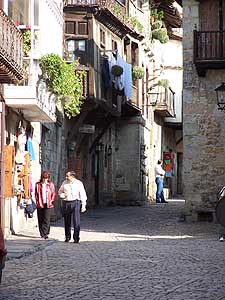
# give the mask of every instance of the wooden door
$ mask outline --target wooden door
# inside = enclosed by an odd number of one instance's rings
[[[199,8],[200,24],[200,31],[215,31],[219,30],[219,0],[206,0],[208,1],[204,1],[200,2]]]
[[[206,1],[202,1],[199,6],[200,22],[200,31],[204,31],[201,34],[200,45],[201,43],[201,56],[207,59],[221,59],[225,57],[225,31],[224,33],[225,27],[225,0],[208,0]]]

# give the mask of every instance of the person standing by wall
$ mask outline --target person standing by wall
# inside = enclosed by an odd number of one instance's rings
[[[79,243],[80,237],[80,211],[85,213],[86,209],[86,205],[87,197],[85,189],[83,183],[79,180],[75,178],[76,174],[73,170],[66,173],[66,180],[62,184],[60,188],[58,193],[62,201],[62,209],[64,218],[65,232],[65,242],[69,242],[71,238],[71,216],[73,219],[74,231],[73,235],[74,243]]]
[[[163,186],[164,188],[164,183],[163,183],[165,172],[162,167],[162,160],[158,160],[157,164],[155,168],[155,181],[157,186],[156,197],[156,203],[167,203],[167,202],[164,197]]]
[[[55,188],[54,183],[50,181],[50,173],[46,171],[42,172],[40,181],[35,184],[35,197],[37,209],[38,223],[39,227],[39,231],[42,238],[47,239],[50,232],[50,224],[51,212],[53,207],[53,203],[55,199]]]

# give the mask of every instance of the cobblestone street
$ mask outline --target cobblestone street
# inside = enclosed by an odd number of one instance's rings
[[[44,246],[30,255],[7,261],[3,274],[3,281],[0,290],[0,300],[31,299],[37,300],[53,299],[57,300],[70,299],[78,299],[87,300],[98,299],[111,300],[116,299],[121,300],[125,299],[168,300],[225,300],[225,270],[224,263],[225,243],[218,242],[218,224],[204,222],[194,223],[180,222],[180,217],[183,212],[184,201],[170,201],[169,205],[154,204],[143,207],[118,207],[90,210],[82,216],[81,244],[64,243],[64,232],[62,220],[52,225],[51,232],[51,241],[43,241]],[[23,237],[28,241],[32,242],[36,238]]]

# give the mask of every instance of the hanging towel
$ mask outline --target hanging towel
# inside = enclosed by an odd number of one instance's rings
[[[129,64],[125,62],[124,65],[125,80],[124,87],[124,93],[126,97],[131,98],[132,98],[132,68],[131,64]]]
[[[35,160],[35,155],[32,141],[31,137],[28,137],[26,146],[27,150],[28,151],[30,155],[30,159],[31,161]]]

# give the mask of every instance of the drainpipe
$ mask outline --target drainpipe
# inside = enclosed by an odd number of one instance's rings
[[[0,219],[2,228],[4,231],[4,179],[5,175],[4,158],[4,149],[5,139],[4,135],[5,131],[5,104],[3,96],[3,87],[1,87],[0,110],[0,176]]]

